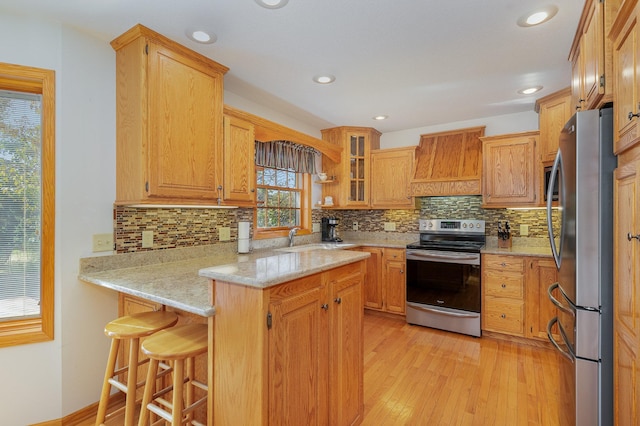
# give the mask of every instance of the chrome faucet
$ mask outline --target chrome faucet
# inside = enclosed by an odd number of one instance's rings
[[[289,247],[293,247],[294,243],[294,241],[293,239],[297,232],[300,228],[299,227],[295,227],[290,230],[288,235],[289,241]]]

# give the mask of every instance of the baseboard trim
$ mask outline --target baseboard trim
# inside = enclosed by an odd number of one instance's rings
[[[94,420],[97,414],[99,402],[97,402],[90,405],[68,415],[60,419],[48,421],[31,425],[32,426],[74,426],[92,419]],[[125,401],[125,394],[121,392],[118,392],[111,396],[108,405],[108,413],[124,405]]]

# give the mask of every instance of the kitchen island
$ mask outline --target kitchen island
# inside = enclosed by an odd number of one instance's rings
[[[300,424],[328,424],[343,425],[360,423],[363,415],[363,388],[362,289],[367,253],[344,250],[318,250],[295,252],[268,250],[241,256],[230,252],[201,257],[107,269],[91,266],[100,260],[82,262],[79,278],[84,281],[207,317],[209,328],[208,376],[209,394],[208,424],[233,424],[254,425],[281,424],[285,418]]]

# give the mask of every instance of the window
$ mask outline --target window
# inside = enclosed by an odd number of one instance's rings
[[[44,341],[53,339],[54,302],[54,205],[55,201],[54,156],[54,95],[54,71],[0,63],[0,209],[3,213],[0,217],[0,346],[6,346]]]
[[[300,173],[290,170],[261,167],[256,167],[256,174],[257,184],[256,197],[257,205],[255,219],[255,237],[260,238],[271,238],[279,236],[286,236],[291,228],[296,227],[302,228],[299,234],[309,233],[310,223],[310,174]]]

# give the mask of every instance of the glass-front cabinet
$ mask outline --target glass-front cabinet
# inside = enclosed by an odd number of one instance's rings
[[[381,133],[375,129],[362,127],[340,127],[322,130],[322,136],[323,140],[343,147],[341,162],[337,163],[324,156],[322,170],[329,177],[323,185],[322,198],[319,202],[324,208],[369,208],[371,199],[370,192],[371,179],[370,164],[371,149],[379,149]]]

